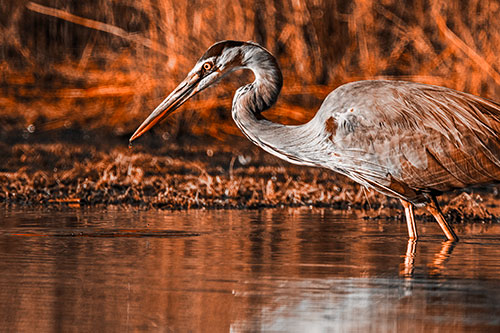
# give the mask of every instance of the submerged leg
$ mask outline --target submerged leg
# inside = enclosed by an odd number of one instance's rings
[[[405,256],[404,265],[403,263],[404,268],[400,270],[400,274],[404,276],[411,277],[413,273],[414,269],[414,265],[416,254],[416,249],[417,241],[414,239],[408,239],[407,248]]]
[[[445,265],[445,264],[450,258],[453,250],[456,244],[456,242],[449,240],[447,240],[442,243],[441,247],[440,252],[436,254],[430,266],[430,273],[431,275],[435,275],[440,274],[440,272],[444,269]]]
[[[405,211],[407,225],[408,227],[409,238],[415,240],[418,238],[415,220],[414,217],[413,204],[407,201],[400,199]]]
[[[432,197],[431,201],[427,204],[426,208],[435,218],[448,240],[453,241],[458,241],[458,238],[452,228],[450,224],[447,222],[442,214],[435,197]]]

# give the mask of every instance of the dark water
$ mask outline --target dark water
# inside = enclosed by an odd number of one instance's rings
[[[437,223],[419,223],[423,237],[417,244],[407,242],[406,224],[390,221],[369,221],[326,209],[292,209],[249,211],[193,211],[185,212],[68,210],[64,211],[25,211],[0,209],[0,331],[115,331],[119,332],[134,331],[285,331],[289,332],[388,331],[428,332],[433,331],[500,331],[500,224],[470,224],[456,227],[461,240],[458,244],[443,242]]]

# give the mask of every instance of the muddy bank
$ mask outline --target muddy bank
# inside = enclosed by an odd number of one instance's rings
[[[80,138],[64,140],[64,134],[52,135],[50,139],[44,136],[27,138],[9,143],[0,143],[0,152],[2,159],[0,170],[0,204],[62,207],[67,206],[76,207],[98,205],[124,205],[145,208],[172,209],[205,208],[226,209],[292,206],[332,207],[344,209],[357,208],[367,210],[372,217],[389,216],[400,219],[403,215],[397,210],[397,217],[384,208],[399,208],[399,202],[373,191],[366,190],[345,178],[323,169],[299,167],[279,160],[255,147],[242,138],[234,138],[232,146],[215,141],[188,140],[175,144],[154,135],[150,136],[133,148],[128,150],[125,137],[98,137],[88,133]],[[496,187],[460,194],[455,193],[441,197],[444,203],[449,203],[444,210],[452,220],[477,219],[484,221],[498,220],[495,215],[500,196]],[[424,210],[417,210],[417,214],[424,214]]]

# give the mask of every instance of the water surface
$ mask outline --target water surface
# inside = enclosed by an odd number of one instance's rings
[[[444,241],[436,222],[419,222],[419,233],[424,236],[418,243],[408,243],[406,225],[398,221],[362,220],[354,214],[326,209],[270,209],[258,211],[207,211],[197,210],[179,212],[75,209],[35,211],[0,209],[0,331],[212,331],[285,331],[289,332],[362,331],[500,331],[500,224],[467,224],[455,226],[461,241],[455,244]]]

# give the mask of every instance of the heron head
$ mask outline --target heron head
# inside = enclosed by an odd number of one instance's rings
[[[243,56],[241,51],[243,46],[253,44],[244,42],[234,41],[221,41],[211,46],[197,62],[186,77],[163,101],[147,118],[139,127],[135,132],[130,139],[130,143],[141,136],[162,119],[166,117],[189,99],[212,84],[216,83],[225,75],[239,68],[243,67]]]

